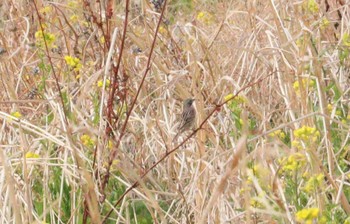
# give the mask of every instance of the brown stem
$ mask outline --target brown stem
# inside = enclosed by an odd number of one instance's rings
[[[139,95],[147,75],[151,67],[151,61],[159,29],[161,23],[163,18],[166,6],[167,0],[162,3],[164,4],[161,13],[155,32],[153,39],[146,66],[146,69],[143,75],[141,82],[139,86],[135,97],[126,115],[126,118],[124,122],[114,150],[111,153],[109,161],[106,170],[106,174],[104,179],[102,183],[102,189],[103,191],[109,179],[110,173],[110,168],[116,156],[116,152],[118,148],[125,133],[128,122],[131,114],[134,108]],[[113,109],[113,105],[114,95],[117,85],[116,80],[117,80],[115,75],[114,85],[112,89],[107,106],[108,114],[107,119],[111,125],[111,117]],[[124,43],[125,39],[127,22],[124,25],[123,41]],[[118,62],[117,67],[118,69],[121,60],[122,48],[121,49],[120,56]],[[112,131],[110,126],[107,126],[106,134],[109,134],[108,131]],[[128,5],[129,1],[127,1],[126,14],[126,20],[127,21]]]

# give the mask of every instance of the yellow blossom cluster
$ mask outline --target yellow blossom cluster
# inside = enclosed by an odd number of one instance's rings
[[[83,134],[80,138],[81,141],[83,145],[87,146],[88,147],[93,147],[95,145],[95,141],[88,135],[87,134]]]
[[[97,85],[100,89],[101,88],[103,87],[103,80],[101,79],[102,80],[98,80]],[[107,78],[106,82],[105,86],[106,84],[106,88],[108,88],[110,85],[110,80],[108,79]]]
[[[295,137],[295,138],[301,140],[305,142],[316,142],[316,141],[320,135],[319,131],[314,127],[305,126],[305,125],[300,128],[296,130],[295,129],[293,133]]]
[[[104,36],[101,36],[99,39],[99,40],[101,44],[105,44],[106,41]]]
[[[254,165],[253,167],[248,170],[248,174],[247,183],[249,184],[253,183],[253,178],[257,178],[256,179],[261,187],[263,188],[261,189],[266,189],[270,188],[268,178],[270,178],[270,171],[262,166],[258,164],[259,165]]]
[[[329,26],[330,22],[327,18],[324,17],[324,19],[323,17],[320,23],[320,27],[322,31],[323,30],[327,28]]]
[[[40,30],[35,33],[36,45],[39,47],[45,47],[45,41],[46,43],[48,48],[53,48],[55,47],[54,43],[56,39],[55,35],[51,33],[44,31],[44,32]]]
[[[327,111],[330,113],[332,113],[334,106],[332,104],[328,104],[327,107]],[[342,111],[337,109],[335,112],[335,115],[340,116],[341,116],[342,113],[340,112]]]
[[[74,57],[70,56],[65,56],[64,58],[66,62],[67,65],[72,69],[77,72],[79,72],[82,67],[82,65],[79,58]]]
[[[258,201],[260,200],[255,199],[251,199],[250,202],[250,206],[254,208],[258,208],[262,209],[267,208],[260,202]]]
[[[68,7],[75,9],[78,7],[79,3],[80,2],[76,1],[72,0],[73,1],[68,1],[68,5],[67,3]]]
[[[303,89],[304,88],[308,87],[309,90],[313,90],[313,89],[315,86],[315,81],[311,79],[302,79],[301,84],[300,83],[299,81],[295,81],[293,84],[293,87],[297,95],[300,96],[300,90],[302,84]]]
[[[79,19],[79,17],[75,14],[71,16],[70,15],[70,19],[69,17],[70,21],[72,21],[74,23],[78,21]]]
[[[38,11],[42,14],[48,14],[52,12],[52,7],[51,6],[47,6],[42,8]]]
[[[315,218],[316,219],[318,217],[319,213],[319,209],[317,208],[306,208],[308,209],[303,209],[299,211],[296,213],[296,217],[297,221],[302,222],[304,222],[308,224],[312,224]]]
[[[318,175],[310,177],[307,181],[304,188],[305,192],[310,193],[314,192],[317,188],[321,187],[322,188],[324,181],[324,175],[322,174],[318,174]]]
[[[110,151],[112,149],[114,145],[113,141],[109,140],[108,141],[107,147]]]
[[[202,11],[198,13],[196,19],[201,22],[207,25],[209,25],[213,23],[214,22],[214,18],[212,14],[208,12],[204,11]]]
[[[167,34],[167,31],[165,27],[164,26],[160,26],[159,29],[159,33],[163,34],[163,35]]]
[[[231,93],[229,94],[224,97],[224,101],[229,101],[233,100],[238,104],[245,103],[247,101],[244,97],[237,95],[239,96],[235,96],[235,95]]]
[[[348,33],[344,33],[342,37],[342,42],[344,46],[349,47],[350,47],[350,34]]]
[[[344,222],[344,224],[350,224],[350,217],[348,217]]]
[[[317,0],[305,0],[303,4],[304,11],[305,9],[306,11],[311,13],[315,13],[319,12],[319,7],[317,2],[315,1]]]
[[[37,154],[32,152],[27,152],[25,156],[27,159],[32,158],[37,159],[35,158],[39,158],[41,157]]]
[[[11,114],[11,115],[17,118],[21,118],[22,116],[22,114],[20,112],[16,111],[12,113]]]
[[[286,134],[281,130],[277,130],[269,134],[270,137],[279,137],[280,139],[284,139],[286,136]]]
[[[302,48],[304,46],[305,42],[304,37],[302,36],[295,41],[297,42],[295,42],[298,47],[298,48]]]
[[[282,171],[289,172],[295,171],[296,170],[304,166],[306,162],[306,156],[300,153],[296,153],[291,155],[287,158],[285,158],[280,161],[281,164],[283,164],[282,167]]]

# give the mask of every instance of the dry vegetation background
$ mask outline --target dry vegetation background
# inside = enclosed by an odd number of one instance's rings
[[[348,0],[273,0],[267,1],[245,0],[167,0],[102,0],[98,1],[76,0],[3,0],[0,6],[0,223],[350,223],[349,158],[349,83],[350,16]],[[183,100],[190,97],[196,98],[197,122],[194,130],[183,133],[177,141],[173,141]]]

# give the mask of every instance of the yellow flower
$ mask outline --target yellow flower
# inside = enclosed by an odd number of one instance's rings
[[[32,158],[37,159],[35,158],[39,158],[41,157],[37,154],[32,152],[27,152],[25,156],[27,158]]]
[[[73,14],[70,18],[70,21],[75,22],[77,22],[79,18],[78,17],[75,13],[74,16]]]
[[[203,12],[199,12],[197,16],[197,19],[201,19],[205,17],[205,13]]]
[[[224,97],[224,101],[232,100],[234,96],[232,93],[230,94],[229,94]]]
[[[350,37],[349,33],[344,33],[342,37],[342,41],[343,45],[347,46],[345,47],[350,47]]]
[[[97,85],[99,88],[103,87],[103,80],[98,80]],[[107,89],[110,85],[110,81],[108,78],[106,81],[106,87]]]
[[[344,224],[350,224],[350,217],[349,217],[345,220]]]
[[[303,78],[302,81],[302,85],[304,89],[308,88],[311,92],[314,89],[315,85],[315,81],[311,79]],[[300,85],[299,81],[295,81],[293,84],[293,87],[297,95],[300,96]]]
[[[296,40],[296,45],[299,47],[297,48],[301,48],[304,44],[305,42],[303,37],[300,38]]]
[[[246,103],[248,101],[242,96],[238,95],[238,96],[231,93],[229,94],[224,97],[224,101],[232,102],[233,99],[235,103],[240,104]]]
[[[262,203],[261,203],[256,199],[251,199],[250,202],[251,207],[256,208],[264,208],[265,206],[264,207]]]
[[[109,87],[110,85],[110,80],[108,78],[106,81],[106,87]]]
[[[304,189],[307,193],[311,193],[315,191],[318,188],[323,186],[324,179],[324,175],[322,174],[318,174],[320,175],[310,177],[306,183]]]
[[[48,14],[52,12],[52,7],[51,6],[47,6],[42,8],[38,11],[42,14]]]
[[[310,177],[310,173],[306,171],[302,174],[302,178],[307,179]]]
[[[47,45],[50,48],[54,47],[54,43],[56,39],[55,35],[51,33],[47,32],[43,32],[40,30],[35,33],[36,43],[36,45],[39,47],[45,47],[45,41]]]
[[[304,155],[300,153],[297,153],[293,154],[287,158],[286,158],[280,163],[284,163],[283,167],[282,165],[282,170],[287,172],[294,171],[300,168],[306,163],[306,159]]]
[[[305,141],[309,141],[309,139],[312,139],[314,141],[318,140],[317,139],[320,135],[319,131],[316,130],[316,128],[307,126],[302,126],[302,127],[298,129],[293,132],[295,137],[298,139]]]
[[[300,142],[295,140],[292,141],[292,146],[296,148],[299,148],[300,146]]]
[[[297,81],[296,80],[293,84],[293,88],[296,90],[299,90],[299,82]]]
[[[67,64],[72,67],[75,67],[77,63],[78,64],[80,61],[80,59],[73,57],[69,56],[65,56],[64,58]]]
[[[318,224],[327,224],[327,217],[324,215],[322,215],[318,220]],[[345,221],[344,224],[346,224]]]
[[[319,213],[319,209],[317,208],[310,208],[308,209],[304,209],[296,213],[296,217],[297,221],[301,222],[306,221],[304,222],[309,223],[311,224],[313,220],[317,218]]]
[[[105,43],[105,38],[106,37],[102,36],[100,38],[100,43],[103,44]]]
[[[159,33],[163,34],[164,36],[167,32],[167,30],[163,27],[165,26],[160,26],[159,29]]]
[[[64,58],[66,62],[67,65],[72,69],[77,72],[80,71],[80,70],[82,66],[82,65],[79,58],[69,56],[65,56]]]
[[[276,136],[280,138],[280,139],[284,139],[286,136],[286,135],[283,131],[279,130],[277,130],[269,134],[269,136],[274,137]]]
[[[213,23],[214,21],[213,15],[211,13],[204,11],[202,11],[198,13],[196,19],[197,17],[197,20],[207,25],[209,25]]]
[[[247,102],[246,98],[245,98],[241,96],[237,96],[235,99],[235,101],[238,103],[242,103],[240,104]]]
[[[87,27],[89,27],[89,23],[84,20],[82,23],[82,26]]]
[[[120,164],[120,160],[116,159],[114,159],[112,163],[112,167],[116,167],[115,168]]]
[[[19,112],[18,111],[11,113],[11,115],[17,118],[21,118],[22,116],[23,115]]]
[[[80,139],[83,145],[90,147],[93,147],[95,144],[95,142],[89,135],[85,134],[81,136]]]
[[[73,8],[77,8],[78,4],[78,2],[76,1],[69,1],[68,4],[69,7]]]
[[[248,183],[252,183],[252,177],[255,177],[257,181],[258,181],[260,186],[265,189],[270,187],[269,186],[268,183],[267,178],[269,178],[270,174],[269,170],[265,168],[259,164],[256,165],[255,165],[250,169],[248,171]],[[262,195],[265,196],[266,194]],[[264,191],[263,193],[265,193]]]
[[[328,104],[327,107],[328,112],[331,113],[333,109],[333,108],[332,104]]]
[[[109,140],[108,141],[107,148],[110,149],[112,149],[114,144],[113,145],[113,141]]]
[[[279,135],[280,138],[283,139],[287,136],[286,135],[284,132],[281,132]]]
[[[330,22],[327,18],[322,18],[320,25],[321,30],[323,30],[327,28],[329,26]]]
[[[307,0],[305,1],[303,6],[305,10],[310,12],[313,13],[317,13],[319,11],[319,7],[316,1],[314,0]]]

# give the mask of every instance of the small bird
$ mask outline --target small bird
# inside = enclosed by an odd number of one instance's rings
[[[187,99],[183,101],[183,111],[180,118],[178,129],[178,131],[173,141],[175,141],[179,135],[188,130],[192,128],[195,123],[196,113],[195,109],[193,105],[194,99],[190,98]]]

